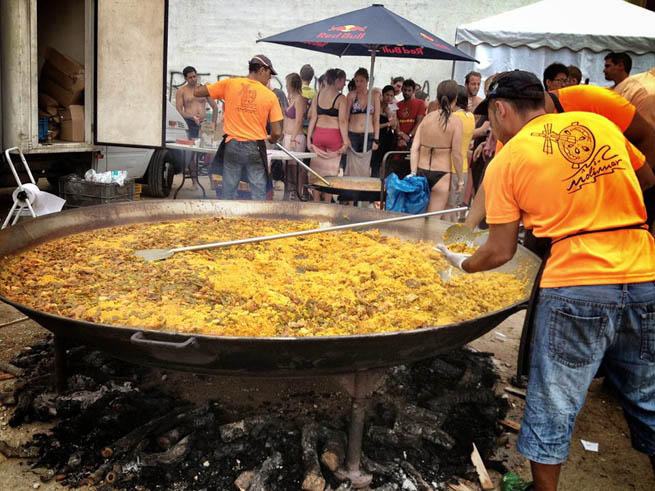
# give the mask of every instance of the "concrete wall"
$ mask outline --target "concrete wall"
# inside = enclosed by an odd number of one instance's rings
[[[225,1],[189,0],[169,0],[169,30],[168,57],[169,83],[171,72],[181,72],[186,65],[195,66],[199,73],[209,73],[202,82],[214,81],[219,74],[246,74],[247,60],[255,54],[262,53],[270,57],[278,73],[279,84],[284,84],[284,75],[299,70],[304,63],[310,63],[318,76],[328,68],[337,67],[344,69],[349,78],[360,65],[369,68],[369,59],[362,57],[338,57],[301,49],[266,43],[254,43],[258,39],[342,13],[372,5],[372,0],[352,0],[348,2],[329,0],[284,0],[277,2],[258,0]],[[382,3],[386,7],[454,45],[456,27],[461,24],[475,21],[534,2],[536,0],[450,0],[414,1],[388,0]],[[429,83],[429,95],[434,98],[438,82],[451,77],[453,65],[450,61],[430,60],[426,61],[377,58],[375,72],[375,85],[380,87],[387,84],[392,76],[400,75],[412,78],[420,84]],[[183,80],[181,73],[173,75],[173,85],[179,85]]]

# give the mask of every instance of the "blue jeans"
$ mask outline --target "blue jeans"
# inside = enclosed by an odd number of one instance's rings
[[[655,455],[655,282],[625,284],[548,288],[540,290],[535,320],[535,331],[530,358],[530,371],[525,411],[517,445],[518,451],[530,460],[545,464],[559,464],[567,459],[574,422],[584,403],[588,388],[602,362],[606,380],[618,393],[631,432],[632,444],[635,449],[648,455]]]
[[[224,158],[223,173],[223,184],[222,195],[223,199],[230,200],[235,199],[238,185],[244,172],[251,192],[251,199],[256,200],[265,200],[266,194],[267,176],[258,146],[255,141],[240,141],[233,139],[226,143]]]

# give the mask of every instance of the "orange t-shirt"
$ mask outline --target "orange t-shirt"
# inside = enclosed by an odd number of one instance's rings
[[[225,79],[206,86],[211,98],[224,101],[224,119],[223,130],[228,135],[227,142],[233,138],[240,141],[253,140],[263,140],[267,138],[266,125],[268,121],[273,122],[281,121],[283,117],[278,100],[274,93],[260,82],[248,78],[246,77]]]
[[[487,223],[500,224],[522,220],[526,228],[532,228],[535,236],[556,239],[581,231],[602,229],[643,223],[647,216],[635,171],[644,164],[644,156],[633,147],[609,120],[596,114],[584,112],[567,112],[562,114],[545,114],[530,121],[510,140],[488,166],[484,179],[486,197]],[[644,230],[619,230],[571,237],[554,244],[540,284],[547,288],[569,286],[655,281],[655,242],[652,235]]]
[[[622,133],[626,131],[633,119],[636,111],[636,107],[620,95],[608,88],[589,85],[573,85],[554,91],[557,96],[565,112],[580,111],[595,113],[604,116],[618,126]],[[503,146],[499,140],[496,149],[497,154]],[[551,97],[546,93],[547,98]]]
[[[625,131],[631,123],[634,117],[636,107],[620,95],[608,88],[586,85],[575,85],[566,87],[555,91],[565,112],[576,111],[582,111],[595,113],[604,116],[613,122],[620,128],[621,132]]]

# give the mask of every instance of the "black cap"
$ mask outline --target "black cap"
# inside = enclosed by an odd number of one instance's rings
[[[277,75],[277,73],[274,69],[270,60],[267,56],[263,55],[260,54],[253,57],[249,62],[249,64],[259,64],[266,67],[270,68],[272,75]]]
[[[532,99],[536,100],[543,99],[545,93],[542,83],[533,73],[519,70],[514,70],[500,75],[491,83],[487,97],[474,109],[474,114],[479,115],[487,115],[488,105],[491,99],[497,98],[510,99]]]

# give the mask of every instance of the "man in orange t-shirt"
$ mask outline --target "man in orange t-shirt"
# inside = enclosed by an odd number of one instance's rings
[[[490,227],[487,241],[471,256],[454,253],[440,244],[440,249],[452,263],[467,272],[483,271],[502,265],[515,255],[520,220],[538,236],[553,241],[537,296],[526,407],[517,444],[518,451],[530,459],[536,491],[556,491],[562,461],[566,461],[575,418],[583,406],[587,390],[600,365],[604,364],[606,380],[619,394],[635,449],[649,455],[655,472],[655,347],[652,342],[655,327],[655,240],[645,227],[646,211],[641,197],[640,182],[647,186],[655,183],[655,176],[642,155],[608,119],[586,112],[546,113],[542,83],[530,72],[512,71],[496,78],[486,99],[478,106],[476,113],[488,114],[494,133],[505,146],[488,166],[485,178],[487,221]]]
[[[268,178],[266,152],[264,141],[277,142],[281,134],[283,117],[277,97],[267,86],[271,76],[276,74],[269,57],[258,55],[249,60],[249,73],[247,77],[225,79],[214,83],[196,88],[193,95],[197,97],[208,97],[224,101],[224,131],[226,135],[223,159],[223,199],[234,199],[241,176],[245,171],[253,200],[265,200]],[[267,135],[266,126],[269,121],[271,126],[271,136]]]
[[[548,113],[576,111],[592,112],[604,116],[616,124],[630,142],[634,145],[644,154],[649,165],[655,170],[655,130],[630,102],[608,88],[586,85],[577,85],[567,87],[548,93],[545,98],[545,108]],[[484,189],[481,185],[464,224],[474,229],[484,217]],[[643,190],[643,196],[647,211],[647,222],[650,227],[655,220],[655,187]],[[497,143],[496,155],[502,147],[502,142]],[[555,106],[556,102],[561,105],[561,109]]]

